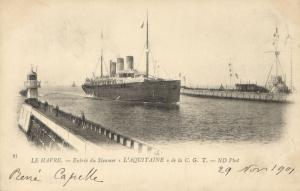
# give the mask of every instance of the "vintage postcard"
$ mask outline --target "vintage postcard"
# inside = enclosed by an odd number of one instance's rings
[[[26,0],[19,1],[0,0],[0,124],[0,191],[65,190],[147,190],[210,191],[214,190],[277,191],[300,191],[300,94],[300,0],[256,0],[252,1],[234,0],[165,0],[122,0],[60,0]]]

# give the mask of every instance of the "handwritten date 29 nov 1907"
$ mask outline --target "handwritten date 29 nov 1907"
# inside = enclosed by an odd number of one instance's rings
[[[248,174],[265,174],[270,173],[268,174],[280,175],[282,174],[291,175],[295,170],[296,169],[288,166],[278,165],[276,164],[270,167],[263,167],[256,164],[251,164],[235,169],[232,168],[234,167],[229,167],[219,166],[218,172],[225,175],[226,176],[231,173],[234,172],[236,172],[247,175]]]

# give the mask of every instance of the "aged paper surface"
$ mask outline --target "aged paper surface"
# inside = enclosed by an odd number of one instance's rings
[[[106,0],[70,1],[25,0],[23,1],[0,1],[0,102],[0,157],[0,190],[200,190],[300,190],[300,151],[299,106],[300,20],[300,2],[296,0],[244,1],[240,0],[218,1],[155,1],[110,1]],[[204,98],[194,98],[183,96],[174,108],[97,100],[85,96],[80,86],[84,83],[85,78],[100,74],[98,57],[103,49],[105,67],[109,67],[109,59],[133,54],[135,67],[145,72],[145,60],[144,56],[146,17],[148,11],[149,20],[150,62],[150,74],[165,78],[181,78],[181,85],[193,87],[219,87],[240,82],[264,85],[271,67],[276,68],[293,92],[288,103],[272,103]],[[25,99],[18,95],[31,68],[37,72],[42,85],[39,91],[41,101],[54,105],[59,105],[61,109],[79,116],[83,110],[88,119],[138,139],[159,149],[159,155],[138,153],[121,145],[98,144],[97,152],[81,152],[67,149],[55,150],[34,142],[18,126],[18,122],[21,106]],[[280,63],[274,67],[274,40],[277,28],[279,36]],[[76,89],[69,89],[72,83],[77,85]]]

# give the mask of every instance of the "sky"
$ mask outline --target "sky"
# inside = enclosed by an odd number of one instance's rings
[[[187,78],[187,83],[196,86],[217,86],[221,84],[229,84],[229,73],[228,62],[232,63],[233,72],[238,74],[239,78],[232,81],[251,82],[261,84],[265,83],[269,69],[274,62],[274,56],[266,51],[273,50],[272,41],[275,28],[279,28],[280,42],[279,49],[282,51],[280,57],[283,72],[286,76],[288,83],[290,79],[290,63],[292,59],[294,71],[299,71],[300,24],[299,1],[245,1],[239,0],[217,1],[197,0],[179,1],[136,1],[132,0],[118,1],[72,1],[65,0],[61,1],[7,1],[1,10],[1,69],[2,77],[22,86],[28,72],[32,66],[38,70],[38,77],[43,83],[47,82],[53,85],[71,85],[74,80],[78,84],[82,84],[86,77],[91,77],[93,72],[99,75],[99,64],[96,65],[103,47],[105,63],[120,56],[134,55],[135,67],[140,71],[145,71],[145,57],[143,52],[145,44],[145,28],[140,27],[145,20],[147,9],[149,16],[150,64],[150,74],[154,74],[154,64],[159,65],[157,76],[168,78],[178,78],[179,73]],[[299,76],[294,74],[294,81],[298,81]],[[286,38],[289,33],[292,42]],[[101,37],[101,29],[103,33],[103,41]],[[104,72],[110,67],[106,65]],[[292,47],[292,57],[290,55]]]

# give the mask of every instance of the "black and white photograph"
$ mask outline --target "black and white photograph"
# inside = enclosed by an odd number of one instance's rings
[[[299,189],[300,147],[299,73],[300,61],[300,0],[267,0],[257,1],[229,0],[190,0],[186,1],[130,0],[86,0],[64,0],[60,1],[34,0],[8,1],[4,0],[0,2],[0,71],[1,89],[0,190],[120,190],[259,190],[290,191]]]

